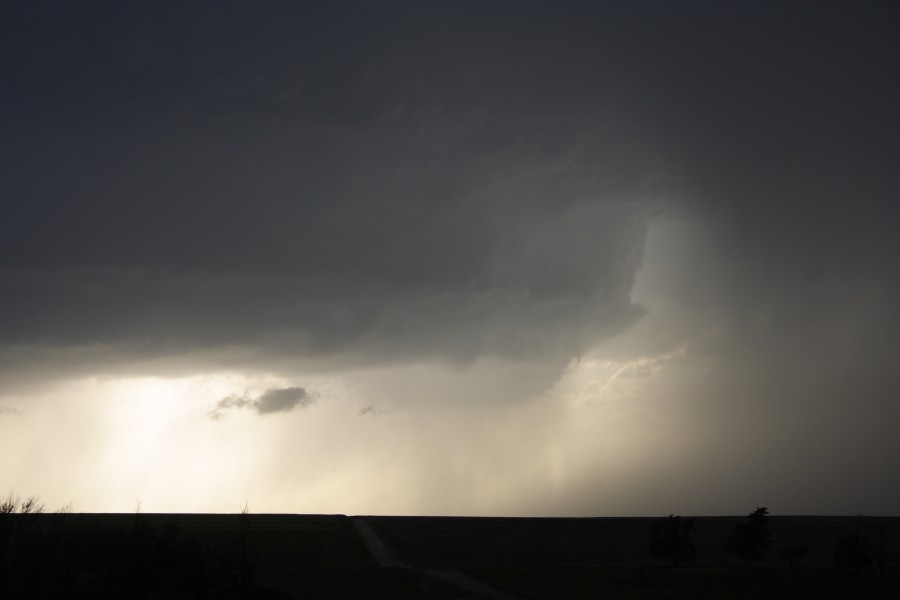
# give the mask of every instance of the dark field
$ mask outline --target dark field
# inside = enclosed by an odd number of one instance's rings
[[[442,517],[365,517],[403,560],[419,566],[436,567],[471,564],[482,565],[562,564],[627,566],[634,565],[668,565],[668,560],[649,557],[647,536],[654,518],[468,518]],[[874,534],[883,526],[887,540],[900,545],[900,518],[848,517],[769,517],[772,546],[760,562],[778,565],[787,563],[778,554],[782,546],[804,544],[809,545],[809,555],[798,562],[807,565],[831,566],[837,540],[846,532],[860,530]],[[727,557],[722,544],[736,523],[743,521],[745,517],[697,517],[693,540],[697,548],[696,566],[738,564],[739,559]]]
[[[736,523],[743,521],[743,517],[697,517],[694,541],[697,548],[696,558],[675,569],[666,559],[649,556],[648,533],[654,518],[545,519],[374,517],[368,519],[401,558],[410,564],[430,568],[454,568],[465,572],[492,586],[524,597],[554,599],[606,598],[900,598],[900,584],[896,572],[900,537],[900,519],[856,517],[770,517],[771,545],[761,560],[752,565],[725,553],[723,543]],[[834,555],[838,540],[848,532],[860,531],[869,539],[876,539],[881,528],[893,561],[887,575],[880,581],[869,564],[856,568],[836,569]],[[791,565],[780,554],[784,546],[808,545],[808,554]]]
[[[412,569],[387,569],[377,566],[369,556],[349,517],[337,515],[94,514],[40,514],[32,515],[0,515],[0,599],[37,598],[211,598],[219,599],[244,598],[430,598],[463,599],[471,597],[446,583]]]
[[[555,519],[407,517],[364,517],[396,557],[410,568],[379,567],[370,556],[350,517],[319,515],[44,514],[38,515],[5,515],[0,521],[0,598],[440,598],[457,599],[477,597],[429,574],[434,570],[462,572],[493,588],[524,599],[616,598],[900,598],[896,550],[900,536],[900,519],[853,517],[770,517],[771,545],[762,559],[751,565],[723,552],[723,542],[740,518],[697,518],[694,539],[698,554],[676,570],[666,559],[649,556],[648,531],[654,519],[634,518]],[[880,529],[889,555],[887,574],[879,578],[871,564],[838,569],[833,558],[838,539],[849,532],[860,531],[866,539],[877,540]],[[809,552],[791,565],[780,555],[783,546],[808,545]]]

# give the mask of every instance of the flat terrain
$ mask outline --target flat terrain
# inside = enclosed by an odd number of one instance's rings
[[[433,598],[463,600],[473,597],[446,582],[410,568],[381,568],[371,557],[349,517],[338,515],[138,514],[0,515],[0,598],[154,598],[330,598],[351,600],[357,598]]]
[[[763,559],[752,566],[724,553],[722,544],[741,517],[698,517],[695,531],[696,557],[676,570],[664,559],[650,557],[647,535],[654,518],[547,519],[419,517],[347,517],[339,515],[75,514],[0,517],[0,597],[49,597],[98,598],[108,597],[233,598],[437,598],[459,600],[476,597],[569,600],[580,598],[899,598],[900,519],[856,517],[770,517],[771,546]],[[887,575],[879,579],[870,564],[837,570],[833,554],[842,535],[858,531],[868,540],[882,539],[892,558]],[[808,553],[791,566],[780,554],[783,546],[807,545]]]
[[[655,518],[468,518],[446,517],[365,517],[393,549],[398,557],[410,564],[438,568],[450,565],[524,565],[533,564],[627,566],[631,565],[666,566],[668,560],[649,557],[648,532]],[[880,527],[884,527],[886,539],[900,546],[900,518],[776,516],[769,518],[772,545],[761,562],[776,565],[787,564],[778,551],[784,546],[807,544],[810,554],[798,562],[805,565],[831,566],[837,541],[845,533],[860,530],[874,537]],[[693,540],[698,550],[694,566],[738,564],[739,560],[724,553],[723,544],[736,523],[744,521],[744,517],[697,517]]]
[[[723,544],[736,523],[744,521],[744,517],[697,517],[694,538],[697,556],[677,570],[666,559],[649,556],[648,533],[654,518],[540,519],[508,518],[366,517],[398,558],[408,564],[428,569],[450,568],[462,571],[492,587],[521,597],[551,599],[608,598],[900,598],[897,560],[900,556],[900,518],[808,517],[770,517],[771,544],[763,559],[752,566],[724,553]],[[836,569],[834,555],[838,540],[846,533],[860,531],[868,540],[876,540],[881,529],[893,560],[886,577],[879,581],[870,565],[854,569]],[[791,565],[781,555],[782,547],[806,545],[809,552]]]

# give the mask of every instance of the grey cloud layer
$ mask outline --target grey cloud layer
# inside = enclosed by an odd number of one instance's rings
[[[93,29],[80,13],[60,5],[64,20],[20,15],[20,27],[48,43],[48,51],[25,65],[34,39],[13,32],[4,67],[22,91],[3,97],[12,134],[5,146],[13,219],[4,220],[0,242],[0,344],[38,359],[47,348],[109,348],[112,354],[154,357],[228,346],[279,356],[357,356],[359,361],[421,358],[469,362],[481,356],[539,357],[563,362],[585,350],[594,339],[626,328],[642,313],[628,298],[653,206],[660,166],[637,129],[598,114],[575,119],[555,97],[545,109],[528,95],[508,104],[527,82],[521,73],[508,93],[497,61],[478,67],[474,55],[451,61],[434,47],[425,58],[399,53],[389,29],[343,39],[348,54],[326,50],[332,42],[318,38],[293,47],[297,35],[264,18],[240,25],[228,11],[191,14],[195,29],[172,28],[182,50],[142,45],[155,34],[143,22],[126,20],[133,36],[94,31],[109,50],[89,51],[81,35]],[[474,76],[479,100],[465,99],[455,86],[420,81],[433,75],[430,60],[446,64],[448,83]],[[258,41],[242,60],[233,55],[229,42],[247,36]],[[426,25],[444,37],[450,34],[428,18]],[[210,23],[226,22],[224,38]],[[99,352],[98,362],[119,359]]]
[[[225,346],[263,355],[398,361],[421,357],[466,362],[482,356],[537,357],[565,362],[601,338],[629,327],[642,313],[628,297],[651,219],[671,207],[708,218],[717,230],[715,293],[736,322],[763,316],[782,323],[811,305],[826,320],[836,277],[853,286],[874,284],[882,298],[896,298],[898,170],[885,167],[897,153],[897,84],[879,64],[898,52],[886,5],[872,2],[853,9],[825,2],[815,10],[764,3],[743,10],[712,3],[676,10],[664,3],[644,9],[576,2],[565,8],[518,2],[491,8],[465,3],[424,3],[414,8],[353,2],[315,9],[280,3],[263,12],[219,3],[118,8],[99,2],[91,12],[68,3],[3,3],[1,71],[9,85],[0,95],[5,216],[0,222],[0,347],[16,361],[75,349],[102,365],[118,358],[197,354]],[[897,319],[885,314],[887,329],[897,329]]]

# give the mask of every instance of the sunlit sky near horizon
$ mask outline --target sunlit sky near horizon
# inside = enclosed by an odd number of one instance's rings
[[[766,505],[775,514],[900,514],[900,314],[900,77],[900,10],[891,2],[746,3],[584,2],[73,3],[0,1],[0,491],[39,495],[50,509],[70,503],[78,511],[238,512],[246,501],[251,512],[547,516],[738,514]]]

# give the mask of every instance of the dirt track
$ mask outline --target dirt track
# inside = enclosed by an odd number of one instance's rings
[[[443,580],[466,592],[495,600],[523,600],[518,597],[490,587],[462,573],[454,571],[420,569],[406,564],[394,557],[390,549],[364,518],[353,517],[352,521],[370,554],[379,566],[390,568],[410,568]]]
[[[406,564],[396,559],[382,539],[377,535],[368,522],[361,518],[353,517],[352,521],[370,554],[377,564],[382,567],[395,568],[409,568]]]

